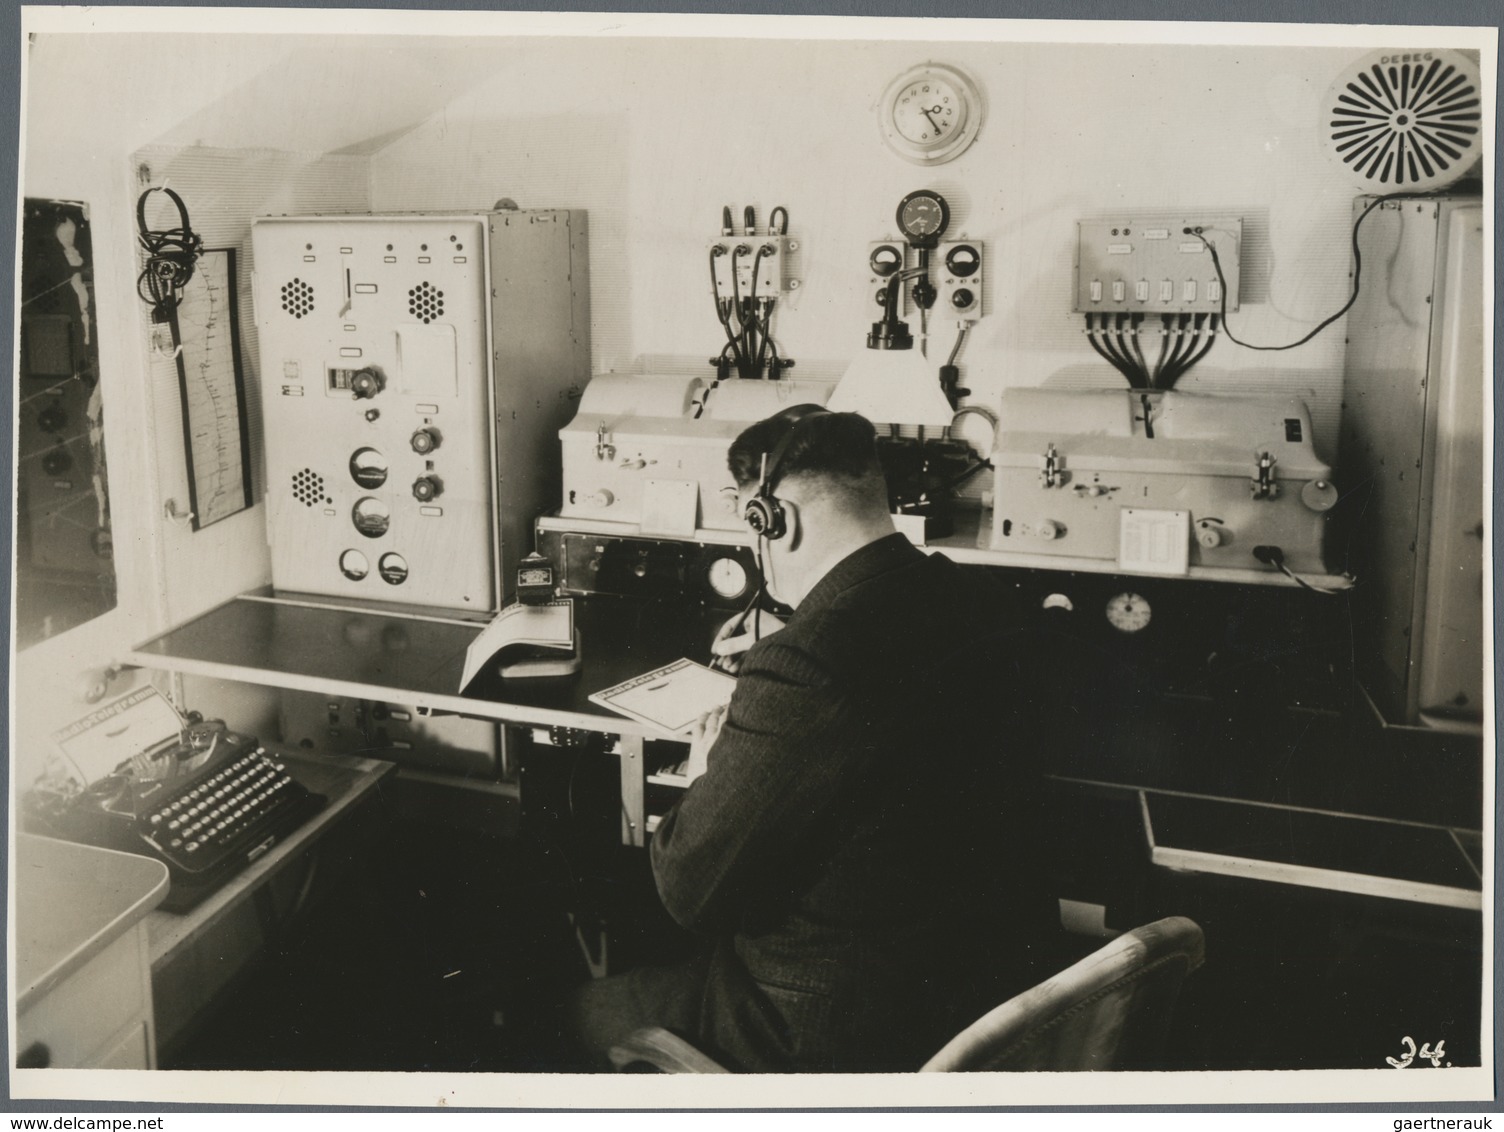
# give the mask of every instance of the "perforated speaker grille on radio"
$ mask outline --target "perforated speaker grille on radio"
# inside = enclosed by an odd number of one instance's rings
[[[314,310],[312,285],[297,278],[295,278],[281,287],[281,299],[283,309],[295,318],[300,319]]]
[[[444,312],[443,292],[425,281],[409,291],[409,312],[426,324],[442,316]]]
[[[322,476],[305,467],[292,475],[292,489],[295,498],[309,508],[322,503],[333,503],[332,499],[325,495],[325,485]]]
[[[1421,192],[1442,188],[1463,177],[1479,157],[1481,115],[1480,84],[1477,66],[1461,53],[1439,50],[1408,53],[1380,52],[1366,58],[1338,78],[1330,90],[1322,125],[1328,152],[1354,172],[1365,189],[1381,193],[1410,190]]]

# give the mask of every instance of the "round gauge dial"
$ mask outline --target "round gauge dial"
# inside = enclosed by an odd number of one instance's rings
[[[930,190],[917,190],[905,196],[898,206],[896,219],[900,229],[909,242],[917,247],[933,247],[948,225],[950,216],[948,204],[939,194]]]
[[[880,105],[880,122],[885,140],[900,155],[917,164],[936,164],[953,159],[966,149],[977,135],[982,114],[980,94],[972,80],[958,69],[940,64],[924,64],[905,72],[890,83]]]
[[[1132,592],[1117,594],[1108,601],[1105,612],[1109,625],[1124,633],[1136,633],[1147,627],[1151,620],[1152,612],[1150,605],[1142,596]]]
[[[714,560],[709,567],[707,579],[712,591],[720,597],[729,599],[739,597],[745,593],[748,585],[748,574],[742,564],[731,558],[723,557]]]

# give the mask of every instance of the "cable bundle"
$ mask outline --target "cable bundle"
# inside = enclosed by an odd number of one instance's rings
[[[1141,312],[1112,314],[1092,312],[1086,315],[1086,332],[1093,349],[1124,376],[1131,388],[1145,391],[1173,389],[1178,380],[1204,357],[1215,343],[1221,321],[1216,314],[1162,314],[1160,349],[1154,365],[1150,366],[1140,343],[1140,330],[1144,317]]]
[[[152,309],[154,322],[165,322],[181,301],[181,289],[191,280],[197,258],[202,250],[202,238],[191,230],[187,209],[181,197],[168,187],[152,187],[141,193],[137,203],[138,241],[147,256],[146,264],[138,278],[138,294]],[[175,205],[179,214],[180,224],[177,228],[156,231],[149,228],[146,219],[146,201],[152,192],[164,192]]]

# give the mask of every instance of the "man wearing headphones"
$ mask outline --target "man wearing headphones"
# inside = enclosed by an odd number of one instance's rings
[[[697,779],[655,831],[650,851],[659,894],[674,920],[711,941],[690,963],[635,971],[589,985],[576,1001],[576,1032],[601,1052],[640,1025],[661,1025],[734,1070],[911,1071],[979,1014],[1041,977],[1041,946],[1056,922],[1037,858],[1039,810],[1022,688],[1029,663],[1007,592],[984,575],[918,549],[894,529],[871,423],[857,415],[801,405],[749,427],[727,454],[748,525],[758,537],[765,591],[795,611],[786,625],[753,607],[726,624],[712,649],[739,681],[728,708],[701,721],[690,752]]]

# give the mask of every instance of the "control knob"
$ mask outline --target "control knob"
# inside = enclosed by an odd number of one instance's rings
[[[350,388],[355,399],[369,399],[374,397],[382,390],[383,384],[381,377],[374,369],[363,369],[358,371],[351,377]]]
[[[67,448],[60,443],[41,458],[41,466],[44,473],[49,476],[59,476],[70,470],[73,465],[73,459]]]
[[[412,490],[413,497],[420,502],[430,502],[442,494],[443,488],[442,480],[437,475],[427,474],[418,477],[413,483]]]
[[[438,429],[426,427],[415,431],[411,438],[411,446],[413,451],[420,455],[427,455],[439,447],[442,439]]]

